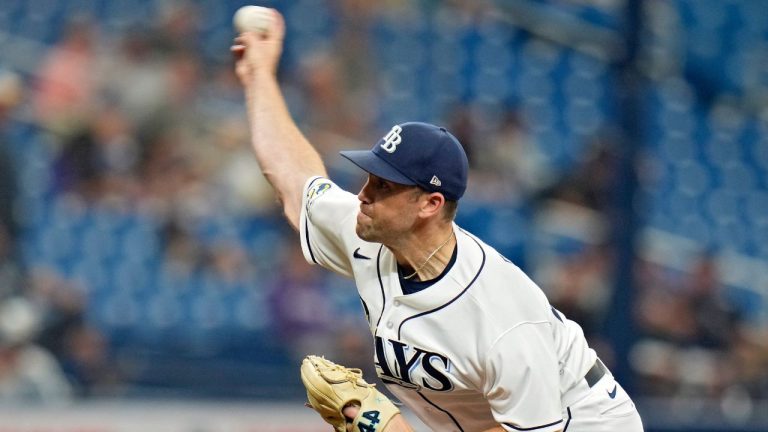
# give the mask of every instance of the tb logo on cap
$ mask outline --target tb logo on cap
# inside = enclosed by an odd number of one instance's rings
[[[388,134],[383,137],[384,142],[380,145],[385,151],[389,153],[393,153],[396,149],[398,145],[402,142],[402,138],[400,134],[402,130],[401,126],[395,124]]]

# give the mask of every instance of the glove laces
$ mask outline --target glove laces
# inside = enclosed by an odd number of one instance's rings
[[[329,372],[335,372],[344,377],[340,379],[334,379],[333,381],[338,383],[345,382],[351,382],[357,386],[375,386],[375,384],[367,383],[364,379],[362,370],[358,368],[348,368],[327,360],[323,357],[320,357],[330,363],[324,368]],[[326,379],[330,378],[329,374],[325,373],[324,375]]]

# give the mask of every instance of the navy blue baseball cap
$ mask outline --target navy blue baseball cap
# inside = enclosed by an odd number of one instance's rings
[[[400,184],[418,186],[429,192],[441,192],[447,200],[455,201],[462,197],[466,189],[468,170],[468,162],[466,154],[460,142],[444,128],[421,122],[410,122],[396,125],[369,150],[342,151],[340,154],[367,172],[384,179]]]

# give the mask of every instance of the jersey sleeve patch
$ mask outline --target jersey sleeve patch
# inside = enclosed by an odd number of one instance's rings
[[[306,209],[309,210],[316,199],[324,194],[330,190],[332,186],[331,182],[325,179],[317,178],[310,186],[307,190],[306,195]]]
[[[311,264],[316,264],[348,277],[352,277],[352,252],[360,243],[355,231],[355,217],[358,210],[358,200],[356,196],[339,187],[329,179],[317,176],[307,180],[302,197],[301,211],[298,230],[300,234],[302,250],[306,261]]]

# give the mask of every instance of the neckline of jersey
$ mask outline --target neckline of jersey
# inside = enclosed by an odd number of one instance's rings
[[[406,279],[405,280],[401,266],[397,263],[397,271],[401,289],[404,295],[412,294],[423,290],[433,285],[438,282],[448,273],[455,263],[457,258],[458,244],[457,241],[454,250],[448,263],[440,275],[432,279],[424,281],[418,281]]]

